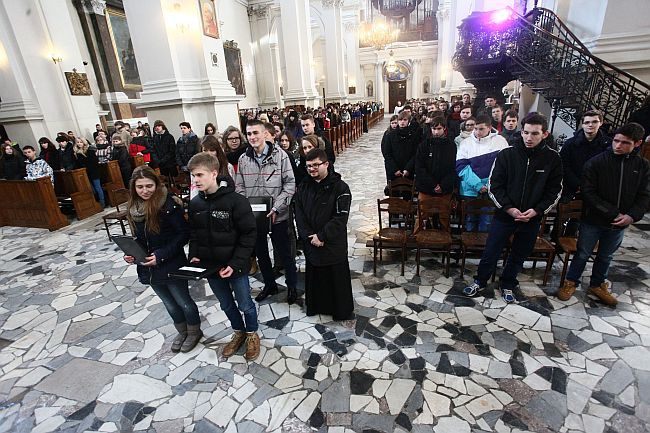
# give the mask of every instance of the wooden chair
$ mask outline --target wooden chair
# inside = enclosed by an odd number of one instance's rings
[[[544,216],[541,223],[539,232],[533,250],[527,259],[533,261],[533,273],[535,270],[537,261],[545,261],[546,265],[542,285],[546,286],[548,279],[555,257],[556,251],[554,245],[544,236],[544,232],[546,223],[546,216]]]
[[[419,275],[421,252],[422,248],[442,253],[443,265],[446,257],[445,276],[448,277],[450,264],[452,239],[451,235],[450,222],[451,202],[448,196],[439,198],[434,198],[418,203],[418,221],[434,221],[433,228],[423,224],[420,229],[414,236],[416,244],[416,275]]]
[[[376,275],[377,259],[377,254],[379,250],[379,259],[383,261],[382,252],[383,249],[401,250],[401,275],[404,275],[405,262],[406,258],[406,244],[409,233],[409,220],[412,224],[414,214],[412,203],[395,197],[390,197],[381,200],[377,200],[378,215],[379,221],[379,229],[377,234],[373,236],[373,274]],[[399,221],[396,228],[390,222]]]
[[[126,204],[130,198],[129,190],[122,188],[124,189],[118,189],[114,191],[114,197],[115,201],[114,203],[116,210],[107,214],[102,217],[109,240],[111,240],[110,226],[118,224],[121,226],[122,235],[126,235],[125,221],[128,223]],[[130,227],[131,233],[133,233],[132,227]]]
[[[493,218],[496,212],[496,208],[493,202],[488,199],[477,199],[473,200],[463,200],[461,206],[461,216],[460,220],[461,232],[460,238],[461,254],[461,279],[464,275],[467,255],[471,255],[480,257],[485,247],[489,231],[478,231],[478,224],[475,231],[467,231],[467,217],[477,216],[481,219],[481,216],[489,216],[489,218]]]
[[[388,192],[390,197],[399,197],[407,200],[411,200],[415,194],[415,187],[414,180],[402,177],[400,177],[393,180],[388,180]]]
[[[574,200],[567,203],[562,203],[558,205],[558,215],[557,219],[558,229],[557,245],[562,252],[559,257],[563,264],[561,275],[560,286],[563,285],[571,258],[577,251],[577,242],[578,232],[572,233],[566,233],[566,226],[570,221],[579,222],[581,218],[583,204],[581,200]],[[597,243],[592,254],[596,254],[598,249]]]

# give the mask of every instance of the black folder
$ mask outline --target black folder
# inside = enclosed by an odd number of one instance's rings
[[[128,236],[122,235],[112,235],[111,240],[117,244],[119,248],[123,251],[125,255],[129,256],[133,256],[135,259],[135,263],[144,263],[149,255],[141,245],[137,241],[135,237]]]
[[[270,213],[273,206],[273,197],[269,196],[253,196],[248,198],[250,204],[257,223],[257,229],[259,233],[271,233],[271,220],[266,216]]]

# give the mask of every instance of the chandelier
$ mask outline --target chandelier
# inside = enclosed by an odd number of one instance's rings
[[[398,67],[394,58],[394,53],[392,49],[389,53],[389,58],[387,62],[386,63],[386,71],[391,74],[396,72],[398,69]]]
[[[371,23],[365,22],[360,25],[359,35],[361,43],[367,46],[371,46],[378,50],[382,50],[397,39],[399,35],[399,29],[395,28],[385,21],[376,21]]]

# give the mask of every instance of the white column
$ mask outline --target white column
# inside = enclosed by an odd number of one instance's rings
[[[58,131],[72,129],[83,136],[89,136],[99,119],[96,105],[92,96],[72,95],[64,72],[86,73],[84,60],[74,31],[61,31],[61,28],[71,29],[78,25],[71,13],[75,9],[69,8],[65,0],[25,0],[20,2],[10,1],[0,2],[0,94],[2,101],[0,112],[0,121],[6,128],[10,138],[24,144],[34,145],[40,136],[52,136]]]
[[[356,88],[356,94],[349,94],[348,97],[355,100],[362,99],[365,91],[365,85],[361,71],[359,56],[359,44],[358,25],[356,21],[356,16],[348,17],[349,21],[344,21],[344,36],[347,49],[346,69],[347,75],[347,86]]]
[[[413,72],[412,75],[412,98],[420,98],[422,91],[421,65],[421,59],[415,59],[412,63]]]
[[[205,123],[214,122],[220,131],[231,125],[239,125],[237,103],[244,98],[236,94],[227,76],[222,40],[204,35],[198,1],[178,0],[172,3],[166,0],[125,0],[124,5],[134,50],[136,54],[143,91],[141,95],[142,101],[138,106],[147,110],[149,120],[163,119],[172,131],[178,133],[175,125],[184,120],[192,123],[195,130],[200,131]],[[140,17],[147,17],[147,25],[142,25]],[[212,54],[217,55],[217,64],[213,65]]]
[[[341,11],[343,0],[322,0],[324,25],[327,35],[325,39],[326,63],[326,98],[328,102],[347,102],[347,90],[345,87],[345,69],[343,55],[343,35]]]
[[[450,52],[449,44],[442,40],[441,35],[450,35],[452,31],[450,23],[450,12],[451,6],[446,0],[440,2],[436,17],[438,21],[438,52],[436,72],[436,78],[432,86],[434,93],[443,94],[448,101],[447,93],[451,83],[452,75],[452,70],[450,62],[454,52],[452,49]],[[443,87],[443,81],[445,82]]]
[[[272,38],[271,31],[271,16],[269,15],[270,3],[248,8],[251,31],[251,38],[253,42],[253,53],[260,105],[263,107],[272,107],[278,105],[278,100],[275,89],[279,87],[277,80],[277,74],[274,74],[273,65],[273,57],[271,47],[272,43],[276,43],[275,38]]]
[[[304,0],[280,0],[280,15],[282,27],[282,49],[285,61],[286,83],[284,83],[284,100],[287,105],[297,105],[316,106],[318,99],[318,93],[314,86],[315,81],[311,63],[313,57],[311,41],[311,20],[309,6],[309,2]]]
[[[375,96],[374,100],[378,102],[383,102],[385,107],[387,107],[387,101],[384,101],[384,91],[383,68],[383,62],[378,60],[375,66]]]

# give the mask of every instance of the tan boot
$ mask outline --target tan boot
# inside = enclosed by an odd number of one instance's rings
[[[257,332],[246,333],[246,352],[244,356],[246,360],[251,361],[256,360],[260,353],[260,339]]]
[[[576,283],[565,278],[564,284],[559,290],[556,297],[562,301],[566,301],[570,299],[576,290]]]
[[[597,297],[601,301],[607,305],[612,306],[616,306],[618,302],[616,298],[612,295],[610,291],[608,290],[609,286],[608,282],[603,282],[600,286],[596,287],[591,287],[588,289],[588,293],[593,295]]]
[[[232,356],[233,354],[237,352],[246,339],[246,333],[242,331],[234,331],[232,335],[231,341],[225,345],[223,350],[222,355],[227,358]]]
[[[249,275],[251,275],[251,276],[257,273],[259,270],[256,258],[255,257],[251,257],[250,260],[250,264]]]

